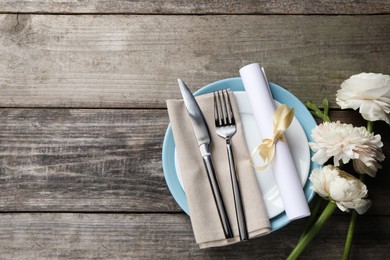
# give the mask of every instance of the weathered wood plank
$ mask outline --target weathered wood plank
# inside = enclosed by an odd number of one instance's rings
[[[390,46],[388,42],[390,35],[390,15],[354,16],[237,16],[233,15],[209,16],[147,16],[39,15],[10,15],[0,15],[0,107],[105,107],[128,108],[164,108],[166,99],[179,97],[176,78],[183,78],[193,90],[212,82],[224,78],[238,76],[239,68],[249,63],[260,62],[265,66],[270,80],[285,87],[302,100],[310,99],[319,103],[324,96],[333,97],[341,82],[352,75],[363,71],[380,72],[390,75]]]
[[[247,242],[226,247],[200,250],[194,240],[189,218],[182,214],[0,214],[0,253],[3,259],[141,259],[260,259],[285,259],[297,242],[305,222],[301,220],[297,221],[274,233]],[[390,242],[390,217],[373,217],[363,216],[359,218],[351,255],[351,259],[387,259]],[[304,253],[300,259],[319,259],[341,259],[344,243],[349,217],[345,216],[332,216],[326,225]]]
[[[148,14],[381,14],[390,12],[390,5],[388,1],[384,0],[345,1],[327,0],[315,1],[303,0],[280,1],[267,1],[263,0],[259,1],[252,0],[242,1],[238,0],[220,1],[209,1],[195,0],[191,1],[181,0],[146,0],[142,1],[134,0],[130,1],[124,0],[100,0],[66,1],[33,0],[25,1],[0,1],[0,12],[35,13],[70,13],[74,14],[81,13],[97,13],[101,14],[105,13]]]
[[[177,212],[181,211],[169,193],[163,175],[161,160],[161,148],[168,120],[166,110],[87,109],[0,109],[0,211],[26,211],[117,212]],[[374,202],[369,214],[390,214],[390,175],[386,173],[390,167],[389,160],[387,160],[382,171],[375,180],[368,179],[370,195]],[[331,113],[332,119],[357,124],[362,123],[353,112],[336,112]],[[379,125],[378,131],[383,137],[387,158],[390,154],[390,142],[387,125]]]
[[[155,211],[179,210],[166,187],[162,171],[161,158],[161,146],[167,123],[166,111],[162,110],[151,111],[137,110],[58,110],[34,109],[18,110],[2,109],[0,113],[0,205],[1,211],[49,210],[56,211],[68,210],[73,211]]]

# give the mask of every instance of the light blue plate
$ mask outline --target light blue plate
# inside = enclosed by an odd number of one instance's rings
[[[175,146],[171,127],[169,124],[164,139],[162,153],[162,158],[164,175],[169,189],[174,198],[181,208],[189,215],[188,206],[185,193],[180,184],[177,175],[174,158]],[[283,88],[273,83],[270,83],[270,87],[273,98],[281,103],[289,106],[295,108],[295,115],[304,130],[309,142],[313,141],[311,137],[311,131],[316,125],[315,120],[302,102],[292,94]],[[198,96],[220,90],[229,88],[233,91],[245,91],[241,78],[228,78],[210,84],[200,89],[194,93],[194,96]],[[286,213],[282,212],[270,220],[272,231],[275,231],[283,227],[289,223]],[[314,195],[313,191],[309,189],[311,183],[308,178],[304,187],[305,196],[310,202]],[[319,168],[319,165],[311,161],[310,164],[310,172],[315,168]],[[312,151],[310,155],[312,157]]]

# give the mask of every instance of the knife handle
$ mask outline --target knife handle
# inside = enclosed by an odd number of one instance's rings
[[[207,171],[208,177],[212,190],[213,195],[218,212],[219,216],[223,229],[225,237],[226,238],[232,238],[233,236],[232,228],[231,227],[226,210],[222,197],[217,180],[214,169],[210,153],[206,155],[202,156]]]

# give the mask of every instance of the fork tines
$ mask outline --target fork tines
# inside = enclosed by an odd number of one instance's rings
[[[234,116],[232,107],[228,91],[228,89],[225,89],[225,90],[214,92],[214,107],[215,105],[214,113],[215,123],[217,127],[227,126],[236,124],[235,123]]]

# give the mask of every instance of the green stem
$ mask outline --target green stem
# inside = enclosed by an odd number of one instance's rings
[[[331,122],[331,120],[329,116],[328,115],[329,107],[329,103],[327,99],[325,97],[323,101],[324,111],[322,112],[318,107],[318,106],[313,103],[314,102],[308,101],[306,103],[306,107],[311,110],[311,113],[315,116],[321,119],[325,122]]]
[[[356,225],[358,213],[354,210],[352,213],[352,214],[348,230],[345,244],[344,251],[342,259],[344,260],[348,260],[349,258],[352,242],[353,237]]]
[[[367,121],[367,130],[369,133],[373,133],[374,123],[371,121]]]
[[[348,230],[345,244],[343,256],[342,260],[348,260],[349,258],[351,248],[352,244],[353,237],[356,226],[358,214],[355,210],[352,213],[352,214]],[[370,133],[374,132],[373,131],[374,125],[372,121],[368,121],[367,124],[367,131]],[[362,174],[360,175],[360,179],[363,183],[366,175]]]
[[[323,118],[322,118],[324,122],[331,122],[331,121],[330,117],[326,115],[325,117],[325,114]]]
[[[320,196],[316,195],[315,195],[311,210],[311,214],[309,218],[306,223],[302,233],[299,239],[299,243],[308,232],[314,223],[318,215],[318,212],[321,207],[323,200]]]
[[[342,259],[344,260],[348,260],[349,258],[351,248],[352,244],[353,237],[356,226],[358,214],[355,210],[353,210],[350,222],[348,229],[346,240],[345,244],[344,251]],[[363,174],[360,175],[360,180],[363,182],[365,178],[365,175]]]
[[[327,98],[324,98],[323,101],[324,112],[323,113],[324,118],[322,119],[326,122],[331,122],[331,120],[328,114],[329,114],[329,102]]]
[[[297,259],[317,234],[332,214],[336,208],[336,204],[334,202],[330,201],[320,216],[311,228],[300,241],[288,257],[287,260],[290,260]]]

